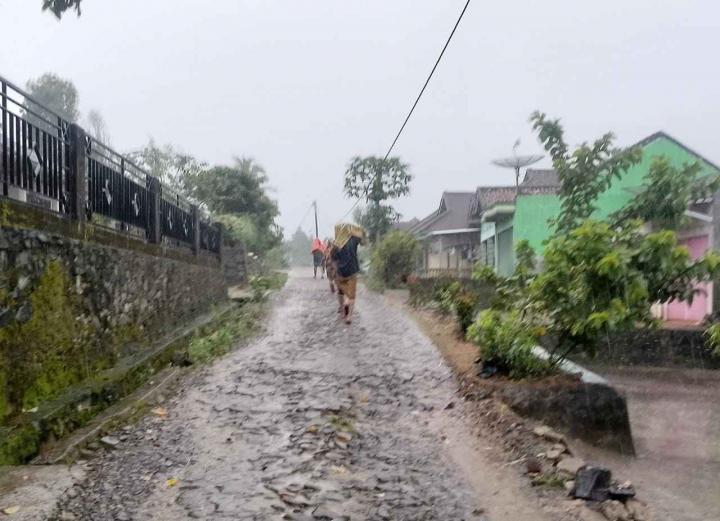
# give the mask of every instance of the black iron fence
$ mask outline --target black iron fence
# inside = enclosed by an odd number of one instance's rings
[[[220,256],[222,245],[221,226],[204,218],[199,208],[126,157],[88,135],[81,127],[66,120],[34,99],[12,83],[0,77],[0,177],[2,181],[2,196],[35,206],[78,221],[81,225],[89,221],[140,240],[191,249],[194,253]]]
[[[0,126],[0,141],[3,196],[10,197],[60,213],[70,212],[68,195],[69,165],[69,126],[66,121],[34,102],[23,92],[10,83],[0,78]]]

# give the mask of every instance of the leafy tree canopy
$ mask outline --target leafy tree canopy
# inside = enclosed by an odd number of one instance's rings
[[[559,120],[550,120],[544,113],[534,112],[530,119],[539,139],[551,157],[560,182],[559,196],[561,203],[561,211],[554,223],[556,233],[565,233],[593,214],[597,209],[595,204],[598,196],[609,188],[613,180],[620,177],[632,166],[638,163],[642,157],[640,148],[619,149],[614,146],[614,134],[607,133],[590,144],[584,142],[571,153],[564,139],[564,131]]]
[[[410,192],[410,183],[412,179],[408,165],[402,162],[396,157],[385,159],[374,156],[367,157],[356,157],[352,159],[345,173],[344,192],[349,197],[366,199],[367,205],[366,209],[355,216],[368,231],[371,239],[374,243],[385,233],[389,230],[391,224],[397,220],[399,216],[393,208],[384,202],[406,195]]]
[[[641,159],[639,149],[612,150],[612,134],[607,134],[591,145],[581,144],[572,154],[564,141],[562,128],[557,120],[548,120],[544,114],[536,113],[531,118],[546,149],[552,156],[560,178],[561,211],[555,222],[556,232],[545,245],[543,271],[534,273],[534,254],[525,241],[517,245],[517,263],[514,275],[507,278],[500,277],[484,268],[477,268],[475,277],[495,283],[499,295],[491,313],[485,313],[472,329],[473,339],[504,338],[503,342],[488,348],[493,354],[504,353],[506,362],[511,364],[519,345],[508,341],[501,333],[511,331],[527,345],[538,345],[543,337],[550,339],[553,346],[550,362],[554,366],[574,351],[581,350],[594,355],[599,344],[615,331],[633,328],[639,324],[656,325],[650,309],[653,304],[679,300],[691,301],[697,292],[696,283],[716,279],[720,274],[720,254],[712,251],[693,261],[686,247],[679,245],[675,229],[683,225],[688,205],[718,188],[718,177],[700,177],[700,168],[693,164],[676,168],[665,158],[657,158],[651,163],[644,188],[623,208],[604,221],[592,217],[597,197],[618,177]],[[707,330],[710,341],[720,343],[720,324]]]
[[[371,202],[365,207],[356,209],[353,216],[355,221],[365,229],[373,239],[384,236],[400,218],[400,214],[398,213],[389,205]]]
[[[170,144],[159,145],[151,138],[147,144],[141,148],[127,154],[129,159],[152,174],[169,187],[192,199],[190,180],[195,179],[203,172],[208,169],[208,165],[188,154],[182,153]]]
[[[259,235],[257,247],[260,252],[278,245],[282,240],[282,233],[275,223],[275,219],[279,214],[277,204],[269,195],[268,178],[262,166],[250,158],[236,158],[235,164],[227,166],[216,166],[209,168],[193,168],[183,174],[183,186],[191,198],[208,208],[215,215],[228,214],[243,215],[253,220]]]
[[[407,282],[408,277],[414,269],[420,247],[419,243],[412,234],[402,231],[395,230],[386,234],[377,244],[373,250],[370,263],[372,277],[379,286],[392,288],[399,287]]]
[[[72,81],[64,79],[53,73],[46,73],[38,78],[27,82],[26,89],[29,95],[35,100],[69,122],[76,122],[80,119],[78,91]],[[56,117],[53,113],[30,104],[27,108],[38,115],[26,111],[25,117],[32,123],[42,128],[47,128],[48,124],[43,119],[52,123],[56,124]]]
[[[306,234],[299,226],[290,239],[286,244],[286,250],[291,264],[297,266],[311,266],[312,264],[311,250],[312,246],[312,237]]]
[[[65,12],[69,10],[75,10],[79,17],[81,13],[81,0],[43,0],[43,11],[51,11],[59,20]]]
[[[111,140],[105,119],[99,111],[95,109],[91,109],[87,114],[86,118],[86,131],[99,142],[107,146],[111,146]]]

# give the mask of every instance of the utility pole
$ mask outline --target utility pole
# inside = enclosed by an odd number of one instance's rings
[[[314,201],[313,204],[314,208],[315,226],[315,232],[316,238],[319,238],[318,224],[317,209],[317,201]]]

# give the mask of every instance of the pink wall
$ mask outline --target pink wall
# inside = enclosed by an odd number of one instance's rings
[[[696,294],[691,304],[681,301],[672,301],[666,305],[665,318],[668,320],[675,320],[697,322],[702,321],[707,314],[711,312],[709,306],[712,301],[712,285],[708,283],[696,284],[697,288],[704,291]],[[709,248],[709,239],[708,235],[700,235],[679,240],[681,244],[687,247],[692,258],[696,259],[703,255]]]

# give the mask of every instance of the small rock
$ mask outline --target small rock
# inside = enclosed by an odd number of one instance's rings
[[[529,457],[525,459],[526,468],[528,473],[538,473],[542,472],[542,465],[539,459],[535,457]]]
[[[120,440],[114,437],[110,436],[105,436],[100,439],[100,443],[107,448],[111,449],[115,449],[120,444]]]
[[[27,302],[21,306],[16,313],[15,318],[16,322],[21,323],[21,324],[29,321],[32,317],[32,308],[31,303]]]
[[[634,499],[631,499],[626,502],[625,506],[627,510],[635,521],[651,521],[651,516],[648,509],[646,505],[639,501]]]
[[[568,457],[562,459],[557,463],[557,467],[558,471],[574,476],[578,473],[576,472],[585,465],[585,462],[579,458],[575,457]]]
[[[316,519],[325,521],[344,520],[349,519],[349,517],[338,512],[332,508],[326,505],[319,505],[313,512],[313,518]]]
[[[91,450],[84,448],[82,448],[78,450],[80,457],[81,457],[85,459],[90,459],[94,457],[95,456],[95,452]]]
[[[631,521],[629,512],[621,502],[616,500],[610,500],[602,503],[600,508],[604,516],[610,521]]]
[[[455,403],[454,402],[450,402],[445,406],[445,410],[449,410],[454,408],[455,407]]]
[[[30,283],[30,278],[27,276],[21,276],[18,280],[17,284],[17,288],[19,291],[23,291]]]
[[[565,441],[564,436],[558,433],[549,427],[545,425],[534,428],[533,431],[536,435],[553,442],[561,443],[560,442],[564,443]]]
[[[578,511],[578,516],[581,521],[607,521],[603,514],[602,514],[585,506]]]
[[[629,481],[620,485],[615,486],[610,486],[608,490],[609,496],[611,499],[615,499],[624,502],[631,498],[635,497],[636,493],[635,489]]]
[[[575,481],[573,480],[568,480],[563,483],[564,489],[568,492],[569,496],[573,491],[575,487]]]
[[[13,317],[11,310],[8,308],[2,308],[4,309],[0,309],[0,328],[4,327],[10,323],[12,321]]]
[[[59,517],[60,521],[74,521],[78,518],[74,514],[68,511],[62,511]]]
[[[552,461],[556,461],[560,459],[563,453],[563,451],[556,449],[549,449],[545,454],[545,458],[546,458]]]

